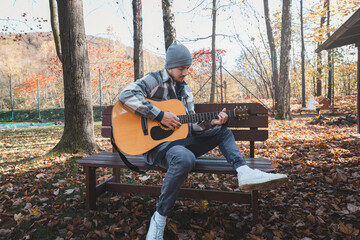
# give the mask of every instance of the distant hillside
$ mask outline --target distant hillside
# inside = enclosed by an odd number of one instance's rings
[[[53,45],[49,50],[55,52],[55,48],[53,40],[53,36],[51,32],[39,32],[35,33],[12,34],[8,35],[0,34],[0,53],[8,51],[13,52],[13,48],[16,43],[19,46],[15,48],[21,50],[22,54],[29,57],[33,56],[33,51],[41,49],[43,46],[48,44]],[[111,40],[99,37],[89,35],[87,38],[87,42],[93,46],[97,47],[110,48],[118,50],[126,54],[126,58],[132,60],[133,56],[133,48],[125,45],[118,41]],[[164,62],[163,58],[151,53],[144,51],[144,61],[145,69],[148,69],[148,71],[154,71],[158,69],[159,65],[161,66]],[[6,49],[7,45],[10,49]],[[1,62],[0,65],[1,68]]]
[[[42,32],[38,33],[9,34],[9,35],[0,34],[0,109],[10,109],[10,77],[13,88],[14,98],[14,102],[18,108],[34,108],[35,104],[31,101],[36,101],[36,80],[41,74],[42,97],[44,98],[43,103],[53,106],[61,106],[62,103],[60,94],[63,94],[62,87],[62,69],[60,61],[57,57],[53,37],[51,32]],[[108,90],[106,97],[110,103],[117,92],[126,84],[133,81],[133,48],[126,46],[120,42],[93,36],[87,36],[88,47],[91,78],[95,94],[96,92],[96,84],[99,80],[98,68],[102,69],[102,74],[103,81],[107,81],[108,86],[112,86],[112,90],[111,95]],[[154,71],[164,67],[164,59],[149,52],[144,52],[144,72]],[[58,102],[55,101],[55,95]],[[53,103],[49,102],[51,98]]]

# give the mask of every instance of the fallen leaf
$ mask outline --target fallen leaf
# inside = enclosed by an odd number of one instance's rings
[[[136,233],[140,235],[145,235],[147,232],[147,227],[144,225],[142,226],[136,230]],[[113,228],[112,230],[114,232],[115,232]],[[110,232],[110,229],[109,230]]]
[[[56,196],[60,195],[59,194],[59,191],[61,190],[58,189],[56,190],[52,193]]]
[[[13,204],[12,206],[15,207],[20,205],[24,202],[23,201],[22,199],[17,199]]]
[[[0,229],[0,236],[4,236],[8,235],[13,231],[10,229]]]
[[[174,231],[175,235],[178,231],[177,228],[177,225],[173,222],[169,222],[168,224],[167,222],[167,227],[171,229],[173,233]]]
[[[74,189],[69,189],[65,190],[64,194],[67,195],[69,195],[73,193],[74,191]]]
[[[20,221],[24,216],[23,217],[22,213],[18,213],[20,214],[14,214],[14,220],[16,221]]]
[[[24,208],[26,210],[30,210],[32,208],[32,204],[28,202],[28,204],[27,202]]]
[[[30,210],[30,214],[33,216],[37,216],[41,214],[41,212],[38,206],[37,205],[31,209]]]
[[[347,205],[347,209],[352,213],[354,213],[360,211],[360,207],[349,203]]]
[[[70,239],[72,237],[73,233],[72,231],[68,231],[66,235],[66,239]]]
[[[193,228],[202,230],[203,228],[197,225],[191,224],[189,225]]]
[[[139,181],[140,180],[143,182],[149,179],[151,177],[149,175],[146,175],[139,177]]]
[[[105,230],[101,229],[103,230],[96,230],[93,232],[97,233],[95,234],[99,236],[97,237],[103,238],[101,239],[106,238],[107,234],[106,234]]]
[[[37,174],[36,177],[36,178],[41,179],[39,178],[44,178],[45,176],[45,174],[43,173],[39,173],[41,174]]]
[[[353,226],[350,224],[345,224],[342,222],[340,222],[339,226],[339,230],[344,233],[348,235],[351,235],[353,232]]]

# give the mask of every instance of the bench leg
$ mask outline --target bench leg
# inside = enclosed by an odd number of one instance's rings
[[[116,182],[120,182],[120,169],[118,168],[113,168],[113,174],[115,183]]]
[[[253,222],[254,227],[257,223],[258,225],[259,220],[258,211],[258,205],[259,191],[257,190],[253,190],[251,193],[251,202],[252,206]]]
[[[254,158],[255,156],[255,142],[254,141],[250,141],[250,158]]]
[[[85,168],[86,178],[86,208],[88,209],[95,210],[96,208],[96,167],[83,167]]]

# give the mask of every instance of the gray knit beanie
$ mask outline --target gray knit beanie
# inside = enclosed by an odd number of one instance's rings
[[[192,64],[192,57],[190,52],[187,47],[186,47],[177,41],[176,41],[172,44],[171,44],[167,50],[166,55],[166,61],[165,68],[168,69]]]

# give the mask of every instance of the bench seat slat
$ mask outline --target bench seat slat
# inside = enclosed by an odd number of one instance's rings
[[[193,171],[196,172],[209,173],[224,174],[228,173],[233,174],[235,173],[234,169],[231,166],[224,158],[214,157],[202,157],[197,160]],[[117,153],[106,152],[102,152],[90,156],[83,159],[78,160],[78,162],[81,166],[96,167],[123,168],[127,168]],[[268,159],[260,158],[246,158],[249,167],[256,168],[262,170],[266,172],[271,172],[275,170]],[[133,164],[144,170],[150,166],[145,163],[142,156],[127,156],[128,160]],[[157,170],[164,171],[166,170],[159,167],[155,167],[152,169]]]

